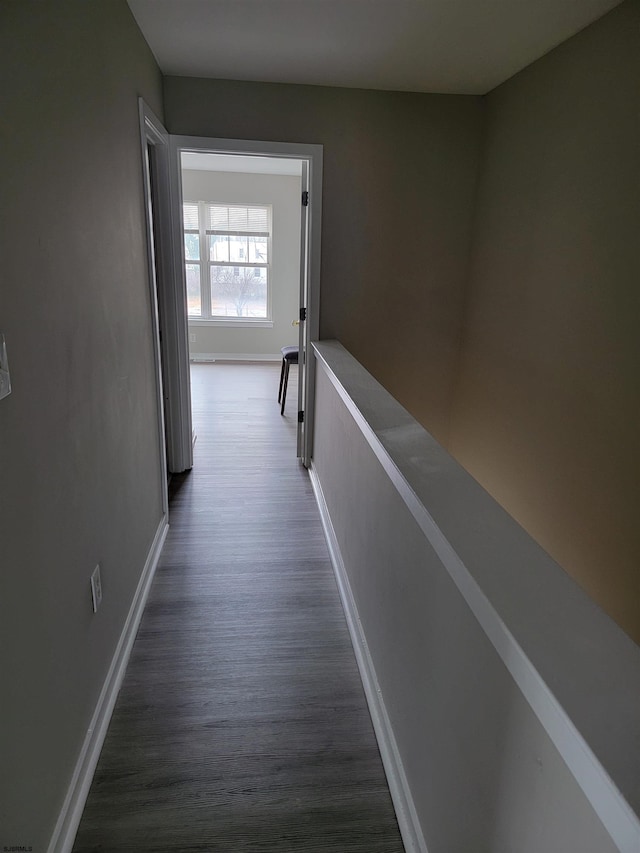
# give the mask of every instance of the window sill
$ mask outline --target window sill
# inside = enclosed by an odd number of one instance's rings
[[[188,317],[188,325],[204,327],[208,326],[229,327],[260,328],[273,328],[273,321],[268,319],[239,318],[235,319],[231,318],[204,318]]]

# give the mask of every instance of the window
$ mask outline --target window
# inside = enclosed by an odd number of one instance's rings
[[[222,321],[257,321],[270,319],[271,206],[246,206],[231,204],[212,204],[204,202],[185,202],[183,206],[185,258],[188,312],[189,317]]]

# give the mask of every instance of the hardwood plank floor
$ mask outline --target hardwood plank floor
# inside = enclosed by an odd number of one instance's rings
[[[73,850],[160,853],[167,851],[284,851],[402,853],[401,841],[308,475],[295,459],[296,377],[292,370],[285,418],[276,403],[279,365],[210,364],[192,366],[193,415],[197,436],[194,471],[171,480],[170,529],[97,769]]]

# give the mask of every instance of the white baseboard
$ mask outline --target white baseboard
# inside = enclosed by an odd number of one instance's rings
[[[193,362],[207,362],[230,361],[265,362],[280,362],[283,356],[280,352],[275,354],[235,353],[190,353],[189,359]]]
[[[117,697],[140,622],[151,584],[168,529],[167,517],[163,517],[157,530],[147,558],[122,632],[76,764],[69,788],[46,853],[70,853],[72,848]]]
[[[406,853],[428,853],[424,838],[380,688],[339,546],[317,473],[312,463],[309,472],[313,489],[319,509],[331,559],[367,701],[371,717]]]

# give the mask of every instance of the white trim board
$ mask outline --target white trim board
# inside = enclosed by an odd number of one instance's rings
[[[282,359],[282,353],[271,354],[233,353],[192,353],[190,356],[190,362],[202,362],[233,361],[252,362],[280,362]]]
[[[406,853],[428,853],[425,841],[381,691],[342,556],[318,476],[312,462],[308,472],[318,507],[339,592],[370,713]]]
[[[46,853],[71,853],[76,835],[121,684],[124,676],[152,582],[169,526],[166,515],[161,519],[148,554],[137,588],[89,727],[81,749],[61,811]]]

